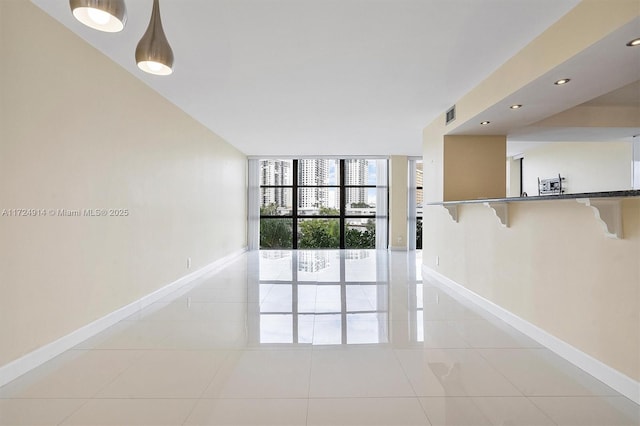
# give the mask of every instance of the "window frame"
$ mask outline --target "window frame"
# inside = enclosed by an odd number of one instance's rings
[[[345,168],[346,161],[359,158],[338,158],[339,176],[338,184],[322,185],[301,185],[299,182],[299,164],[300,160],[325,159],[322,157],[315,157],[313,158],[301,158],[291,159],[292,163],[292,185],[265,185],[259,184],[259,191],[270,188],[279,189],[290,189],[292,192],[292,203],[291,214],[287,215],[259,215],[259,220],[290,219],[292,220],[292,245],[291,249],[298,249],[298,228],[299,220],[304,219],[338,219],[340,232],[339,245],[338,249],[345,249],[345,226],[348,219],[369,219],[376,220],[378,217],[375,212],[372,214],[355,214],[347,212],[346,203],[346,194],[348,189],[378,189],[378,186],[374,184],[358,185],[346,185],[345,180]],[[339,203],[338,214],[327,215],[313,214],[299,214],[299,190],[304,188],[334,188],[338,190],[340,203]],[[267,158],[259,161],[273,161],[290,160],[284,159]],[[389,192],[387,188],[386,195],[388,201]],[[383,216],[388,220],[388,212]],[[369,158],[362,158],[368,161]]]

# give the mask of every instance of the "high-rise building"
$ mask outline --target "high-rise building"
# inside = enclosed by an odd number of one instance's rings
[[[368,160],[362,159],[350,159],[345,161],[345,185],[366,185],[368,182],[369,173],[368,172]],[[349,207],[353,204],[368,204],[367,192],[367,188],[347,188],[345,192],[346,200],[346,206]]]
[[[261,160],[261,185],[291,185],[292,181],[292,164],[291,160]],[[274,204],[278,207],[291,207],[292,203],[292,195],[290,189],[280,188],[265,188],[261,194],[262,205],[270,205]]]
[[[422,161],[418,161],[416,165],[416,188],[423,188],[423,165]],[[422,189],[417,191],[416,198],[416,203],[419,209],[421,210],[424,200],[423,191]]]
[[[327,185],[329,180],[329,160],[323,159],[305,159],[298,162],[299,166],[298,183],[301,186],[310,186]],[[329,188],[300,188],[298,201],[298,205],[300,209],[311,208],[329,207]]]

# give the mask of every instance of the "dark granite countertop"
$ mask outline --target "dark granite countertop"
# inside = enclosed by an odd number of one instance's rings
[[[537,201],[560,200],[591,198],[615,198],[636,197],[640,197],[640,190],[622,190],[620,191],[612,191],[596,192],[569,194],[521,197],[494,198],[492,199],[482,199],[466,200],[439,202],[425,202],[424,205],[454,205],[463,204],[486,203],[517,202]]]

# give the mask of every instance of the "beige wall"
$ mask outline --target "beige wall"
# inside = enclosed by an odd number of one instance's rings
[[[459,208],[459,223],[455,223],[444,208],[437,206],[425,207],[423,225],[423,263],[473,291],[636,380],[640,379],[640,202],[635,199],[623,202],[624,240],[607,239],[591,209],[572,201],[528,202],[509,204],[510,228],[503,228],[491,210],[481,204],[465,205]],[[539,77],[549,72],[638,15],[637,0],[604,1],[587,0],[582,2],[469,93],[456,102],[456,121],[445,127],[443,113],[424,129],[425,201],[429,202],[460,198],[446,194],[447,135]],[[501,170],[505,169],[504,153],[499,159]],[[440,257],[440,266],[435,265],[435,256]]]
[[[423,226],[424,243],[423,252],[424,264],[462,285],[636,380],[640,378],[640,199],[629,199],[623,202],[624,240],[606,238],[591,209],[573,200],[509,203],[510,228],[502,228],[493,212],[481,204],[459,206],[459,223],[454,223],[444,208],[435,205],[425,208]],[[435,256],[439,256],[439,266],[435,265]]]
[[[0,366],[69,333],[209,263],[246,246],[246,157],[27,1],[5,0],[0,2],[0,44],[2,61],[0,81],[0,209],[63,209],[116,208],[130,211],[127,217],[0,217]],[[192,268],[187,270],[187,257],[192,257]]]
[[[407,234],[408,228],[407,222],[408,216],[408,157],[395,155],[390,157],[389,162],[390,166],[389,181],[390,179],[389,204],[389,247],[393,250],[408,250],[408,244]]]
[[[449,201],[482,198],[502,198],[506,196],[506,169],[505,165],[506,151],[506,136],[473,136],[444,136],[444,200]]]
[[[423,131],[423,190],[425,202],[435,202],[444,200],[444,174],[443,170],[444,156],[444,142],[445,124],[444,114],[441,114],[427,127]]]
[[[559,173],[567,179],[562,183],[566,188],[566,193],[577,193],[631,189],[632,183],[632,151],[631,142],[556,142],[543,145],[525,152],[523,163],[523,189],[530,196],[538,194],[538,176],[542,179],[554,177]]]

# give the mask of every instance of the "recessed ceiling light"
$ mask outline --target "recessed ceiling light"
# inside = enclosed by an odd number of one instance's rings
[[[628,43],[625,45],[630,47],[639,46],[640,44],[640,38],[636,38],[628,42]]]
[[[553,84],[558,85],[563,85],[571,81],[571,79],[567,78],[566,78],[558,80]]]
[[[490,124],[490,121],[484,121],[479,124],[483,125],[487,125]]]
[[[512,105],[508,108],[513,109],[518,109],[522,107],[524,105],[520,104],[516,104]]]

